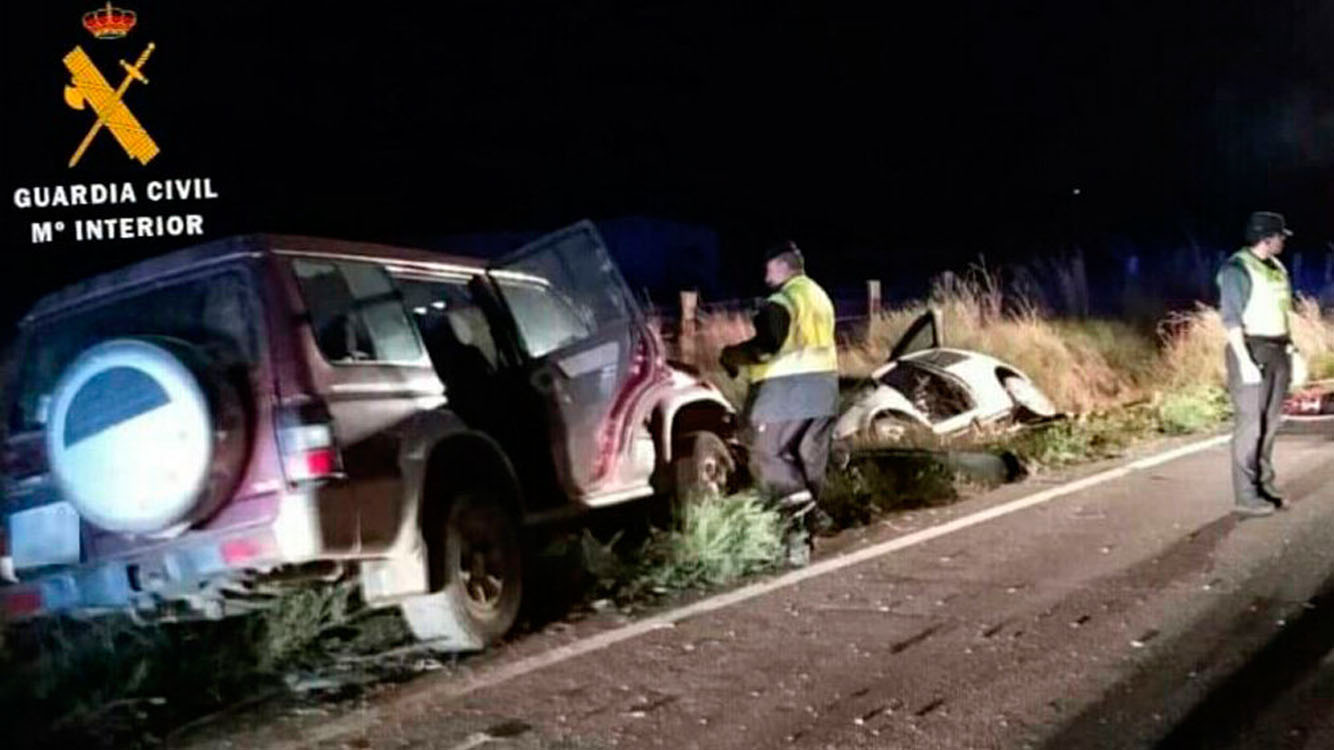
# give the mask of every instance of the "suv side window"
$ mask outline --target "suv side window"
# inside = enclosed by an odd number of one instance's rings
[[[451,345],[455,348],[464,347],[475,349],[493,370],[503,363],[489,323],[482,308],[476,304],[464,280],[455,281],[451,280],[397,277],[395,281],[401,290],[404,303],[434,359],[438,356],[432,344]]]
[[[538,358],[567,345],[578,342],[593,335],[596,331],[592,317],[587,311],[582,311],[556,290],[547,285],[500,278],[498,285],[516,322],[524,349],[529,356]]]
[[[535,359],[595,336],[604,329],[624,323],[635,316],[634,306],[620,275],[591,224],[581,224],[542,239],[533,245],[519,250],[491,274],[517,326],[522,345],[527,354]]]
[[[294,258],[292,266],[308,310],[313,333],[323,356],[333,364],[365,361],[386,362],[415,362],[421,359],[421,345],[404,311],[399,295],[384,269],[371,263]]]

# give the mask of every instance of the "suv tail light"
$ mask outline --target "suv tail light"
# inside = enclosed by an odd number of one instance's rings
[[[9,618],[15,620],[28,617],[40,613],[43,607],[43,599],[41,589],[34,587],[16,587],[6,591],[0,591],[0,613]]]
[[[14,437],[0,445],[0,472],[14,479],[23,479],[47,471],[46,462],[44,436],[40,433]]]
[[[342,459],[334,438],[331,418],[327,409],[323,404],[307,404],[297,407],[285,407],[278,413],[278,442],[282,452],[284,473],[289,482],[305,482],[342,476]]]

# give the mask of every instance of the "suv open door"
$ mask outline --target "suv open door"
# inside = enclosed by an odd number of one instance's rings
[[[528,381],[547,403],[547,427],[558,479],[570,497],[596,505],[649,487],[622,487],[616,482],[615,459],[628,432],[626,423],[637,391],[653,379],[655,352],[643,316],[592,222],[584,221],[540,238],[490,266],[487,271],[513,323]]]

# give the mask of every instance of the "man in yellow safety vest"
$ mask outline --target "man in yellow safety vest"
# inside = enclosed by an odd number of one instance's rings
[[[1226,361],[1229,391],[1234,404],[1235,424],[1232,445],[1232,472],[1236,513],[1245,516],[1265,516],[1284,506],[1284,501],[1276,486],[1272,454],[1291,375],[1290,357],[1294,351],[1289,316],[1294,304],[1288,274],[1277,258],[1290,232],[1281,213],[1257,212],[1250,215],[1245,232],[1246,246],[1231,256],[1216,275],[1220,291],[1220,310],[1227,337]]]
[[[723,349],[721,363],[733,378],[743,370],[750,385],[743,413],[750,440],[750,470],[763,490],[773,497],[790,522],[785,542],[788,561],[795,566],[809,563],[811,544],[808,526],[824,482],[838,400],[837,359],[834,332],[835,317],[833,305],[824,290],[805,274],[805,262],[800,250],[790,241],[771,248],[766,255],[765,282],[773,291],[754,318],[756,334],[750,340]]]

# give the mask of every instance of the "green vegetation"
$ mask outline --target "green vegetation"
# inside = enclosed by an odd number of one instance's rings
[[[674,589],[721,585],[774,566],[782,551],[782,518],[757,492],[746,492],[720,498],[699,498],[681,507],[674,528],[653,533],[640,552],[636,583],[641,586]]]
[[[171,729],[226,705],[282,691],[285,674],[327,661],[332,650],[377,649],[403,642],[407,634],[399,627],[349,628],[356,606],[355,587],[339,583],[295,590],[276,599],[272,608],[258,614],[219,621],[142,626],[120,615],[81,622],[67,619],[46,620],[10,630],[0,657],[0,704],[6,707],[4,734],[10,747],[43,746],[118,747],[157,746]]]

